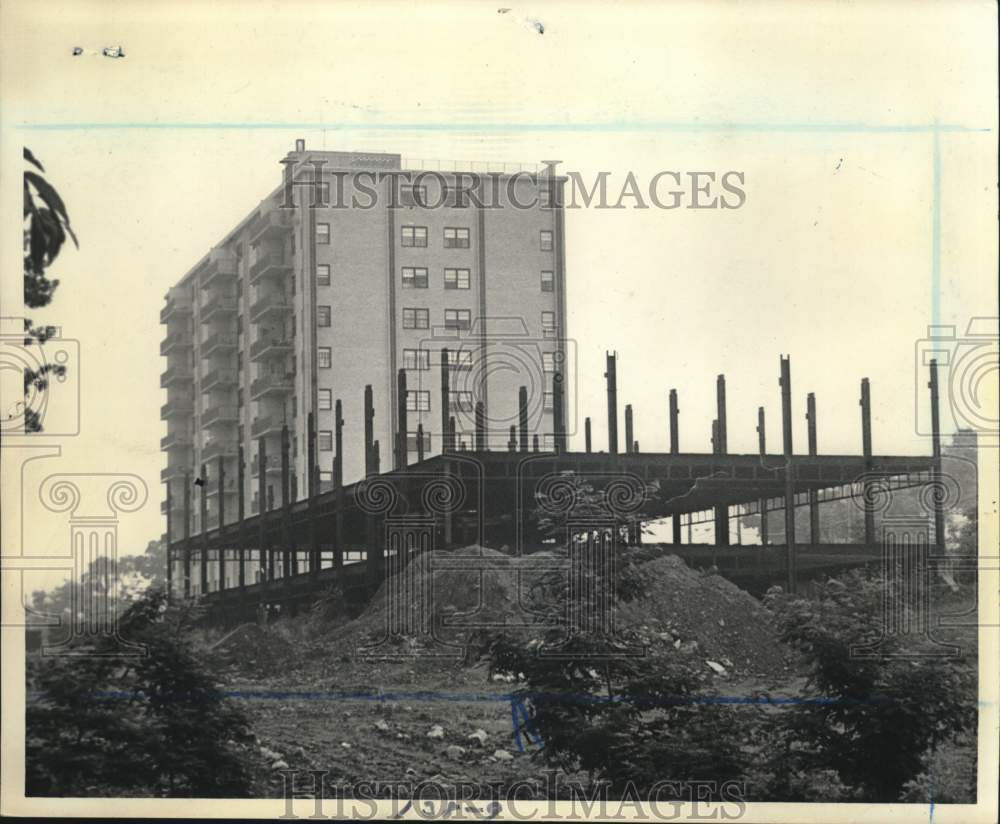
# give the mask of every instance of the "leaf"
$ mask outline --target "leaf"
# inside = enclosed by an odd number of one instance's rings
[[[24,173],[26,179],[32,184],[48,207],[58,214],[78,249],[78,242],[70,226],[70,221],[64,204],[59,194],[45,179],[33,172],[28,171]]]
[[[27,147],[23,147],[23,157],[37,167],[40,171],[45,172],[44,168],[40,162],[36,159],[31,151]]]

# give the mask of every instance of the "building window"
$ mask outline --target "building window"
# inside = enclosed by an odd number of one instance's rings
[[[445,328],[456,330],[469,330],[471,327],[471,314],[470,310],[454,309],[445,309]]]
[[[554,277],[552,271],[541,271],[541,292],[554,292]]]
[[[456,350],[449,353],[449,367],[456,370],[465,369],[471,369],[472,365],[472,350]]]
[[[402,184],[400,190],[400,201],[403,206],[425,206],[427,202],[426,191],[426,187],[409,184]]]
[[[429,325],[429,311],[426,309],[408,308],[404,308],[402,313],[404,329],[428,329]]]
[[[331,347],[319,347],[317,353],[317,358],[318,368],[331,368],[332,358]]]
[[[416,267],[403,267],[402,272],[402,282],[403,288],[427,288],[428,284],[428,276],[426,268]]]
[[[548,373],[553,373],[556,371],[555,366],[556,360],[555,353],[546,352],[542,354],[542,358],[543,372]]]
[[[543,392],[543,412],[550,412],[554,411],[554,407],[553,392]]]
[[[422,349],[403,349],[403,365],[405,369],[410,370],[427,371],[430,367],[430,351]]]
[[[330,225],[327,223],[316,223],[316,241],[317,245],[329,245],[330,241]]]
[[[317,285],[326,286],[330,285],[331,267],[327,264],[317,264],[316,269],[316,281]]]
[[[555,313],[551,311],[543,311],[541,314],[541,324],[543,337],[555,337],[556,335]]]
[[[317,323],[319,327],[331,327],[331,307],[327,305],[321,305],[317,307]]]
[[[446,289],[461,289],[466,290],[470,288],[470,271],[467,269],[452,269],[446,268],[444,274],[444,284]]]
[[[318,409],[321,411],[328,411],[332,409],[332,389],[324,389],[322,388],[318,390]]]
[[[449,411],[469,412],[473,411],[473,405],[472,392],[464,390],[454,390],[450,392],[449,407]]]
[[[408,390],[406,398],[406,407],[408,411],[412,411],[425,412],[430,410],[430,392],[425,390]]]
[[[462,248],[466,249],[470,247],[470,230],[467,228],[452,228],[446,227],[444,230],[444,248]]]
[[[427,228],[420,226],[403,226],[401,229],[401,245],[404,247],[427,247]]]
[[[409,452],[418,452],[418,434],[415,430],[407,433],[407,447]],[[425,431],[423,433],[423,450],[425,454],[430,452],[431,448],[431,437],[430,433]]]
[[[328,430],[320,430],[318,433],[318,449],[322,452],[330,452],[333,448],[333,442],[332,431]]]

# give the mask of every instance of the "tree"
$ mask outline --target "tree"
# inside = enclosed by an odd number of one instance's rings
[[[789,709],[777,734],[779,739],[769,749],[775,762],[774,773],[780,793],[781,777],[833,770],[844,784],[857,790],[858,800],[881,802],[898,801],[906,783],[919,775],[927,752],[957,734],[974,729],[977,709],[975,671],[960,661],[944,660],[931,645],[913,636],[889,635],[882,638],[878,656],[858,656],[856,648],[880,640],[884,625],[882,599],[898,597],[880,576],[857,570],[824,583],[815,583],[812,597],[790,597],[774,589],[768,596],[769,605],[776,611],[781,637],[802,653],[809,668],[806,701]]]
[[[257,764],[249,722],[241,709],[219,693],[210,664],[198,657],[185,636],[199,615],[189,607],[169,607],[162,591],[149,592],[128,609],[119,624],[123,638],[145,646],[146,654],[133,657],[106,655],[111,643],[99,639],[88,655],[30,659],[28,674],[29,700],[26,709],[26,794],[46,796],[103,795],[198,797],[246,796]]]
[[[23,150],[23,158],[39,172],[26,168],[23,177],[23,225],[24,301],[27,308],[42,308],[50,303],[60,281],[47,279],[47,271],[58,255],[68,235],[78,249],[79,245],[71,226],[66,207],[56,189],[43,176],[45,169],[26,146]],[[47,390],[49,377],[65,375],[65,365],[43,363],[36,369],[24,368],[24,391],[26,398],[31,391],[43,393]],[[34,326],[29,318],[24,319],[25,338],[24,345],[43,344],[56,333],[53,326]],[[42,430],[40,416],[30,405],[26,404],[25,432],[38,432]]]

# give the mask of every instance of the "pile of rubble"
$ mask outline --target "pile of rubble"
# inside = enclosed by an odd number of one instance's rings
[[[355,659],[396,655],[404,645],[411,653],[426,645],[429,652],[463,654],[471,664],[482,641],[502,631],[513,636],[537,637],[541,612],[568,575],[558,550],[517,557],[484,547],[474,546],[450,551],[440,550],[419,556],[402,575],[384,585],[361,615],[327,635],[327,643]],[[708,574],[691,569],[676,555],[658,555],[635,566],[643,586],[630,600],[616,604],[615,628],[633,633],[659,651],[668,652],[667,646],[699,658],[719,676],[787,677],[792,660],[790,652],[779,641],[769,612],[755,598],[717,574]]]

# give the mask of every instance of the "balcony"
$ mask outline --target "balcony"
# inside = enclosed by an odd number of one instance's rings
[[[239,490],[237,478],[230,478],[228,477],[224,479],[224,493],[227,495],[236,495]],[[206,496],[210,498],[219,494],[219,485],[217,480],[215,481],[209,481],[206,491]],[[227,511],[227,521],[232,513]],[[217,518],[217,513],[214,513],[216,520]]]
[[[167,368],[161,375],[161,387],[166,388],[174,385],[187,383],[193,381],[193,373],[191,367],[186,366],[175,366]]]
[[[172,509],[174,513],[183,516],[183,512],[184,508],[183,504],[183,500],[178,498],[178,496],[174,496],[172,501],[173,505]],[[166,500],[162,500],[160,506],[160,510],[162,514],[167,514],[168,510],[168,504]]]
[[[271,203],[267,203],[262,206],[262,213],[251,225],[249,229],[249,240],[250,244],[256,244],[268,238],[283,236],[293,229],[293,215],[294,209],[282,209]]]
[[[250,357],[252,361],[259,361],[269,357],[284,356],[293,353],[293,341],[289,339],[281,339],[269,337],[264,338],[256,341],[250,346]]]
[[[202,460],[206,462],[220,457],[232,457],[238,455],[238,445],[236,441],[222,438],[214,438],[208,440],[203,447],[201,455]]]
[[[229,405],[218,405],[207,408],[202,414],[201,421],[203,427],[218,425],[233,424],[239,422],[239,414],[238,407]]]
[[[209,298],[202,306],[201,313],[201,323],[207,323],[217,317],[226,317],[236,313],[238,306],[238,297],[234,294],[226,294],[215,292]]]
[[[167,419],[175,417],[188,417],[192,416],[194,411],[193,396],[185,394],[177,394],[179,395],[169,397],[166,403],[162,405],[160,415],[161,419]]]
[[[215,286],[234,282],[237,276],[237,264],[235,256],[222,249],[214,249],[209,253],[209,258],[202,271],[201,284],[203,290]]]
[[[250,306],[250,318],[251,322],[257,322],[271,313],[275,313],[280,314],[290,312],[293,307],[292,301],[286,297],[283,293],[270,293],[260,297]]]
[[[167,323],[171,318],[185,317],[191,314],[192,310],[192,304],[188,301],[174,297],[167,299],[166,305],[160,310],[160,323]]]
[[[251,437],[254,439],[280,434],[285,422],[270,416],[259,416],[253,422],[251,428]]]
[[[160,344],[160,354],[165,356],[174,351],[189,348],[193,345],[191,335],[186,331],[178,331],[167,335]]]
[[[278,395],[290,393],[294,390],[294,373],[281,374],[275,373],[262,376],[253,381],[251,385],[251,398],[255,400],[270,395]]]
[[[255,263],[250,267],[249,278],[251,285],[255,285],[267,277],[275,277],[287,275],[292,269],[291,263],[286,261],[281,254],[274,252],[260,254]]]
[[[161,470],[161,482],[169,482],[179,480],[184,480],[186,474],[191,473],[191,467],[186,465],[178,464],[172,464]]]
[[[267,473],[281,472],[281,460],[280,456],[271,455],[266,458]],[[251,464],[251,474],[254,476],[259,476],[260,460],[258,455],[254,455]]]
[[[230,368],[216,368],[206,374],[201,381],[201,391],[206,392],[214,388],[219,387],[235,386],[238,382],[238,377],[237,370]]]
[[[193,444],[193,433],[189,430],[180,430],[169,433],[161,439],[161,449],[190,448]]]
[[[236,334],[231,332],[216,332],[203,340],[200,347],[201,354],[202,358],[206,358],[217,352],[226,351],[230,351],[236,348],[238,343]]]

